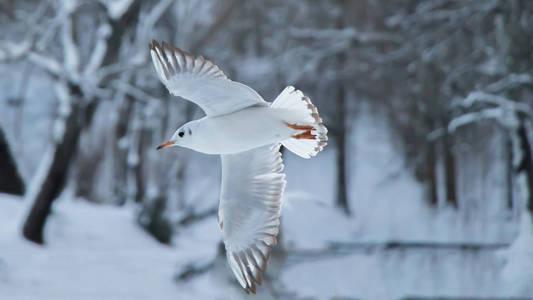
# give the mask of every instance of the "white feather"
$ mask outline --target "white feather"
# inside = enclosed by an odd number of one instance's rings
[[[198,105],[203,109],[207,116],[211,117],[226,114],[237,111],[250,106],[268,106],[261,96],[253,89],[243,84],[229,80],[225,74],[214,64],[200,56],[196,58],[180,49],[170,46],[164,41],[161,46],[158,42],[154,41],[150,44],[152,60],[156,71],[159,77],[166,87],[173,95],[182,97]]]
[[[279,231],[279,219],[281,211],[281,199],[285,186],[285,176],[282,172],[283,166],[279,144],[272,144],[236,154],[222,155],[222,188],[219,209],[219,215],[228,261],[234,274],[242,286],[249,292],[255,292],[256,285],[261,283],[262,274],[265,270],[271,247],[276,244],[276,237]]]

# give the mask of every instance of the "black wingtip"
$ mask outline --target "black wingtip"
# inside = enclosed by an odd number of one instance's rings
[[[157,40],[153,39],[149,44],[149,48],[152,50],[153,50],[157,47],[159,47],[159,44]]]

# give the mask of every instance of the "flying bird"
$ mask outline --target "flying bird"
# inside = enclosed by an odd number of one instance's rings
[[[170,139],[160,145],[157,149],[175,146],[185,147],[202,153],[221,155],[222,179],[218,215],[229,266],[240,284],[247,293],[255,293],[257,286],[261,284],[272,247],[276,245],[280,222],[281,200],[286,183],[281,154],[279,150],[281,145],[303,158],[313,157],[326,146],[327,130],[311,100],[300,91],[291,86],[286,87],[272,103],[266,102],[256,91],[244,84],[230,80],[216,65],[201,56],[196,57],[163,41],[162,45],[154,40],[149,45],[152,59],[157,75],[172,95],[179,96],[200,106],[205,113],[205,117],[187,123],[177,129]]]

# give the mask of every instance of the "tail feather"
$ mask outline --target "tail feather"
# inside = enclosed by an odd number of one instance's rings
[[[291,86],[287,86],[272,104],[272,108],[283,108],[292,110],[296,113],[297,119],[286,122],[287,126],[295,130],[295,134],[289,139],[282,141],[282,145],[294,153],[304,158],[309,158],[314,156],[326,146],[327,142],[327,129],[322,122],[317,109],[312,103],[311,100],[300,91]]]

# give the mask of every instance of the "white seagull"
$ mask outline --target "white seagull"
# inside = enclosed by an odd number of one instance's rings
[[[230,80],[216,65],[200,56],[196,57],[164,42],[160,45],[155,39],[149,45],[154,66],[159,78],[171,94],[185,98],[200,106],[207,115],[203,118],[186,123],[175,132],[169,141],[164,142],[157,149],[173,146],[181,146],[203,153],[221,155],[222,180],[218,215],[228,262],[237,280],[247,293],[256,293],[256,285],[260,285],[272,247],[276,244],[279,230],[282,195],[286,184],[279,144],[305,159],[314,156],[327,144],[327,130],[318,114],[317,109],[301,91],[289,86],[271,103],[267,102],[253,89],[243,84]]]

